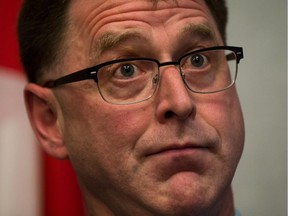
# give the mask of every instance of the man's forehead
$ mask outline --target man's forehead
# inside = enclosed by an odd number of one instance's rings
[[[102,0],[88,0],[83,6],[83,0],[79,8],[75,4],[73,10],[80,16],[78,21],[77,20],[77,16],[75,17],[70,13],[71,18],[78,23],[76,31],[84,37],[87,43],[86,37],[89,36],[84,32],[86,32],[94,37],[92,45],[92,56],[98,56],[107,49],[130,39],[140,39],[144,42],[152,38],[142,30],[140,26],[128,27],[123,28],[123,22],[120,29],[119,25],[114,25],[105,28],[104,32],[102,27],[108,23],[109,24],[110,17],[105,15],[110,13],[114,16],[123,16],[116,22],[120,21],[124,22],[128,19],[132,20],[135,18],[128,15],[131,10],[134,14],[140,11],[151,11],[164,12],[167,14],[162,17],[165,23],[169,19],[174,20],[173,16],[177,19],[182,16],[180,13],[180,9],[191,9],[195,12],[190,11],[186,17],[198,11],[206,16],[206,22],[198,24],[192,23],[185,23],[175,26],[172,22],[171,27],[175,33],[173,33],[179,40],[189,34],[191,37],[196,36],[199,38],[214,40],[216,36],[215,27],[210,21],[214,21],[213,17],[212,17],[208,8],[203,0],[154,0],[124,0],[116,0],[118,1],[105,0],[105,3],[101,4]],[[147,19],[142,21],[149,23],[148,19],[161,22],[157,19],[153,19],[148,16]],[[99,26],[101,27],[95,30],[93,26]],[[111,9],[118,12],[111,13]],[[174,8],[173,12],[168,8]],[[91,34],[90,30],[95,32]],[[126,9],[128,13],[124,13]],[[84,6],[85,9],[80,9]],[[88,4],[89,1],[92,5]],[[80,2],[79,0],[73,0]],[[96,19],[94,18],[100,16]]]
[[[94,24],[105,22],[109,19],[108,14],[113,16],[118,15],[123,16],[122,20],[125,21],[128,13],[133,12],[139,12],[144,11],[151,12],[156,11],[159,13],[159,11],[169,13],[170,10],[171,15],[173,15],[171,9],[184,9],[191,10],[200,11],[207,16],[209,16],[213,19],[211,13],[204,0],[86,0],[85,2],[82,0],[72,0],[72,3],[69,8],[68,17],[69,23],[73,25],[78,23],[80,27],[94,20]],[[161,17],[157,17],[158,18],[161,23]],[[166,22],[167,17],[163,16]]]
[[[70,9],[71,9],[71,7],[74,12],[81,10],[81,8],[85,8],[83,6],[87,8],[91,7],[98,7],[98,11],[100,12],[112,9],[118,7],[116,6],[124,5],[128,5],[130,2],[130,8],[136,8],[136,3],[139,2],[144,3],[147,8],[157,10],[165,8],[174,7],[180,7],[185,8],[185,7],[189,8],[189,5],[193,4],[193,3],[204,6],[207,8],[207,13],[208,11],[210,12],[204,0],[84,0],[86,1],[80,0],[71,0]]]

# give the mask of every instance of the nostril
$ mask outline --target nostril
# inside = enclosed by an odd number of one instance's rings
[[[167,118],[167,119],[172,117],[174,114],[172,111],[167,111],[165,114],[165,118]]]

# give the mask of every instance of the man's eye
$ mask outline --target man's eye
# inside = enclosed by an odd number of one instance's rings
[[[124,64],[126,65],[122,65],[119,70],[120,70],[120,74],[124,77],[130,77],[134,75],[135,71],[135,69],[133,65],[131,64]]]
[[[196,54],[194,56],[193,54],[190,58],[191,66],[200,68],[201,67],[205,66],[207,63],[208,62],[207,57],[203,56],[205,55]]]
[[[130,63],[124,62],[126,63],[117,63],[105,68],[108,73],[109,71],[110,76],[116,79],[122,80],[129,79],[133,79],[140,75],[141,73],[141,69],[140,71],[139,65],[137,65]]]

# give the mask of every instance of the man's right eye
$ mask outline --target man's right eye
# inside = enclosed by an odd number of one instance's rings
[[[120,74],[124,77],[130,77],[134,75],[135,71],[135,69],[133,65],[131,64],[126,64],[122,65],[119,69],[120,70]],[[118,73],[118,69],[117,72],[115,73]]]
[[[122,80],[126,80],[135,78],[144,73],[143,69],[141,69],[141,66],[130,62],[125,62],[123,63],[112,64],[114,65],[110,66],[109,71],[111,75],[111,78]]]

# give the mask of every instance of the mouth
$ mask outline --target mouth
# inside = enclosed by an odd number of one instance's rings
[[[210,147],[207,145],[201,145],[191,144],[179,145],[175,144],[177,145],[169,145],[165,147],[157,149],[156,151],[156,149],[147,156],[151,156],[164,155],[183,154],[187,154],[199,151],[205,151],[209,150]]]
[[[192,167],[198,164],[203,163],[206,159],[207,161],[207,155],[208,157],[210,150],[206,147],[202,147],[189,146],[185,147],[172,147],[166,148],[152,154],[150,154],[150,158],[153,158],[161,163],[165,163],[170,165],[168,166],[173,166],[188,167]]]
[[[195,145],[189,144],[191,145],[171,145],[167,147],[159,149],[148,155],[147,159],[157,172],[162,180],[167,179],[172,176],[178,173],[188,173],[201,174],[205,172],[211,165],[213,159],[213,155],[209,146]]]

